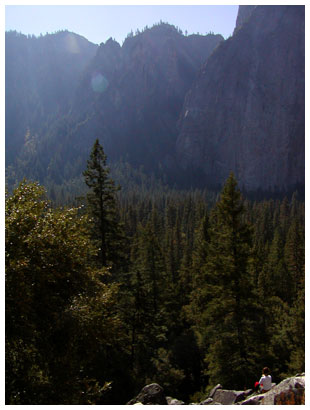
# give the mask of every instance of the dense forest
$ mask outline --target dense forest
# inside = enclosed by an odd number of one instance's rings
[[[287,197],[256,200],[243,195],[233,174],[228,175],[220,193],[198,190],[178,190],[137,174],[135,184],[123,190],[118,184],[125,172],[113,181],[103,148],[96,139],[83,174],[85,193],[73,201],[59,190],[49,187],[49,193],[40,183],[24,180],[6,196],[6,370],[6,404],[125,404],[147,383],[156,382],[163,386],[166,392],[187,402],[198,400],[218,382],[226,388],[242,389],[253,386],[263,366],[268,365],[276,382],[285,376],[304,371],[304,268],[304,202],[297,192]]]

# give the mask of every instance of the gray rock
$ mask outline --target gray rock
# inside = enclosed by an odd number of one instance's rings
[[[269,391],[265,393],[262,400],[262,404],[267,405],[298,405],[305,404],[305,376],[296,377],[288,378],[284,380]]]
[[[244,391],[245,398],[246,397],[247,397],[254,393],[254,390],[252,389],[248,389]]]
[[[132,405],[140,402],[141,404],[148,405],[168,405],[167,400],[165,396],[164,391],[162,387],[156,383],[152,383],[152,384],[145,386],[135,398],[131,400],[126,404],[131,405]]]
[[[223,405],[231,405],[241,401],[245,399],[245,395],[244,391],[225,390],[221,389],[217,389],[215,393],[214,392],[213,400]]]
[[[199,403],[201,405],[208,405],[213,403],[215,401],[210,397],[205,400]]]
[[[234,31],[234,35],[240,27],[248,20],[256,6],[254,5],[240,5],[238,9],[238,13],[236,22],[236,26]]]
[[[263,394],[254,395],[250,397],[238,404],[245,405],[300,405],[305,404],[305,377],[304,372],[303,374],[294,376],[296,377],[287,378],[277,385],[273,384],[273,386],[271,390]]]
[[[176,144],[176,149],[180,166],[185,170],[195,169],[203,173],[205,185],[221,186],[232,170],[235,174],[241,187],[247,190],[261,189],[267,191],[292,188],[298,184],[304,185],[305,177],[305,129],[304,103],[305,78],[304,61],[305,57],[304,6],[262,6],[254,7],[248,22],[243,24],[233,36],[219,45],[203,65],[193,85],[187,94],[179,120],[179,132]]]
[[[222,389],[222,385],[221,384],[217,384],[210,392],[209,397],[212,398],[213,398],[214,395],[217,389]]]
[[[261,395],[256,395],[249,398],[237,404],[246,405],[260,405],[263,398],[264,398],[264,394],[259,394]]]
[[[167,404],[170,405],[182,405],[186,404],[182,401],[168,396],[167,398],[166,396]]]

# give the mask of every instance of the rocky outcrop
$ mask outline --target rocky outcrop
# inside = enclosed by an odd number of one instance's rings
[[[303,373],[284,380],[277,385],[274,384],[271,390],[263,394],[258,394],[251,389],[243,391],[226,390],[219,384],[212,389],[207,397],[199,403],[191,403],[189,404],[210,405],[300,405],[305,404],[305,374]],[[184,405],[184,402],[170,397],[165,397],[163,388],[157,384],[153,383],[144,387],[138,395],[127,403],[132,405],[139,404],[149,404]]]
[[[233,404],[242,405],[290,405],[288,404],[296,405],[305,404],[305,374],[303,373],[284,380],[277,385],[274,384],[271,390],[263,394],[258,394],[250,390],[243,391],[225,390],[219,385],[218,385],[210,392],[209,397],[200,403],[204,405],[214,404],[229,405]]]
[[[266,405],[300,405],[305,404],[305,374],[302,375],[297,375],[294,377],[285,379],[280,383],[268,392],[264,394],[259,404]],[[248,404],[243,402],[242,404]]]
[[[176,145],[179,161],[184,170],[201,170],[207,185],[221,186],[232,170],[235,174],[241,187],[247,190],[287,190],[299,184],[304,186],[305,170],[305,131],[304,127],[305,115],[305,80],[304,73],[305,55],[304,6],[257,6],[252,11],[246,22],[242,24],[233,36],[218,46],[201,70],[195,83],[186,96],[179,124],[180,130]]]

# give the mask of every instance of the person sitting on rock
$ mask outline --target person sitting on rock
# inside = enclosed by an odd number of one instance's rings
[[[271,389],[272,385],[272,378],[270,374],[269,375],[270,371],[268,367],[264,367],[262,373],[263,373],[261,378],[260,378],[259,382],[262,388],[261,392],[264,393],[265,393]]]

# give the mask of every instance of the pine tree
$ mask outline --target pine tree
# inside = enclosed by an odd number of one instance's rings
[[[256,325],[256,301],[254,297],[252,281],[249,271],[251,252],[251,239],[252,231],[247,223],[243,219],[244,208],[234,175],[231,173],[222,191],[221,197],[212,214],[210,224],[210,238],[207,262],[205,268],[205,283],[200,285],[204,287],[204,298],[208,301],[204,315],[206,330],[208,337],[208,352],[206,356],[207,371],[211,383],[218,383],[235,388],[242,388],[251,382],[255,366],[254,348]]]
[[[288,232],[284,249],[284,257],[286,264],[287,268],[291,275],[291,287],[294,291],[295,297],[302,286],[304,282],[305,256],[304,246],[304,233],[302,228],[298,222],[296,217],[291,222]]]
[[[87,162],[87,168],[84,172],[85,181],[90,190],[87,194],[88,210],[92,218],[93,226],[93,237],[98,245],[101,264],[103,266],[114,265],[120,262],[122,258],[122,236],[120,224],[118,220],[116,201],[116,193],[119,189],[109,175],[110,170],[107,166],[107,157],[97,138],[90,154],[90,158]]]
[[[127,301],[121,300],[121,304],[126,304],[126,310],[123,315],[126,321],[126,325],[131,339],[130,346],[133,375],[136,378],[142,383],[146,382],[145,376],[151,376],[153,371],[151,364],[151,359],[160,345],[160,341],[165,339],[165,335],[166,329],[164,325],[166,316],[162,302],[163,284],[164,260],[159,241],[153,229],[151,222],[148,222],[146,226],[139,225],[134,240],[131,252],[131,265],[126,285],[127,297]]]
[[[206,289],[204,285],[206,280],[205,266],[207,262],[208,256],[209,230],[209,215],[205,213],[200,226],[196,233],[191,270],[192,278],[192,282],[191,284],[192,290],[189,296],[189,304],[184,307],[185,314],[188,321],[192,324],[192,328],[196,335],[198,345],[203,348],[205,347],[205,341],[207,337],[204,317],[206,312],[206,305],[208,302],[208,297],[206,297]],[[185,285],[180,281],[182,289]]]

